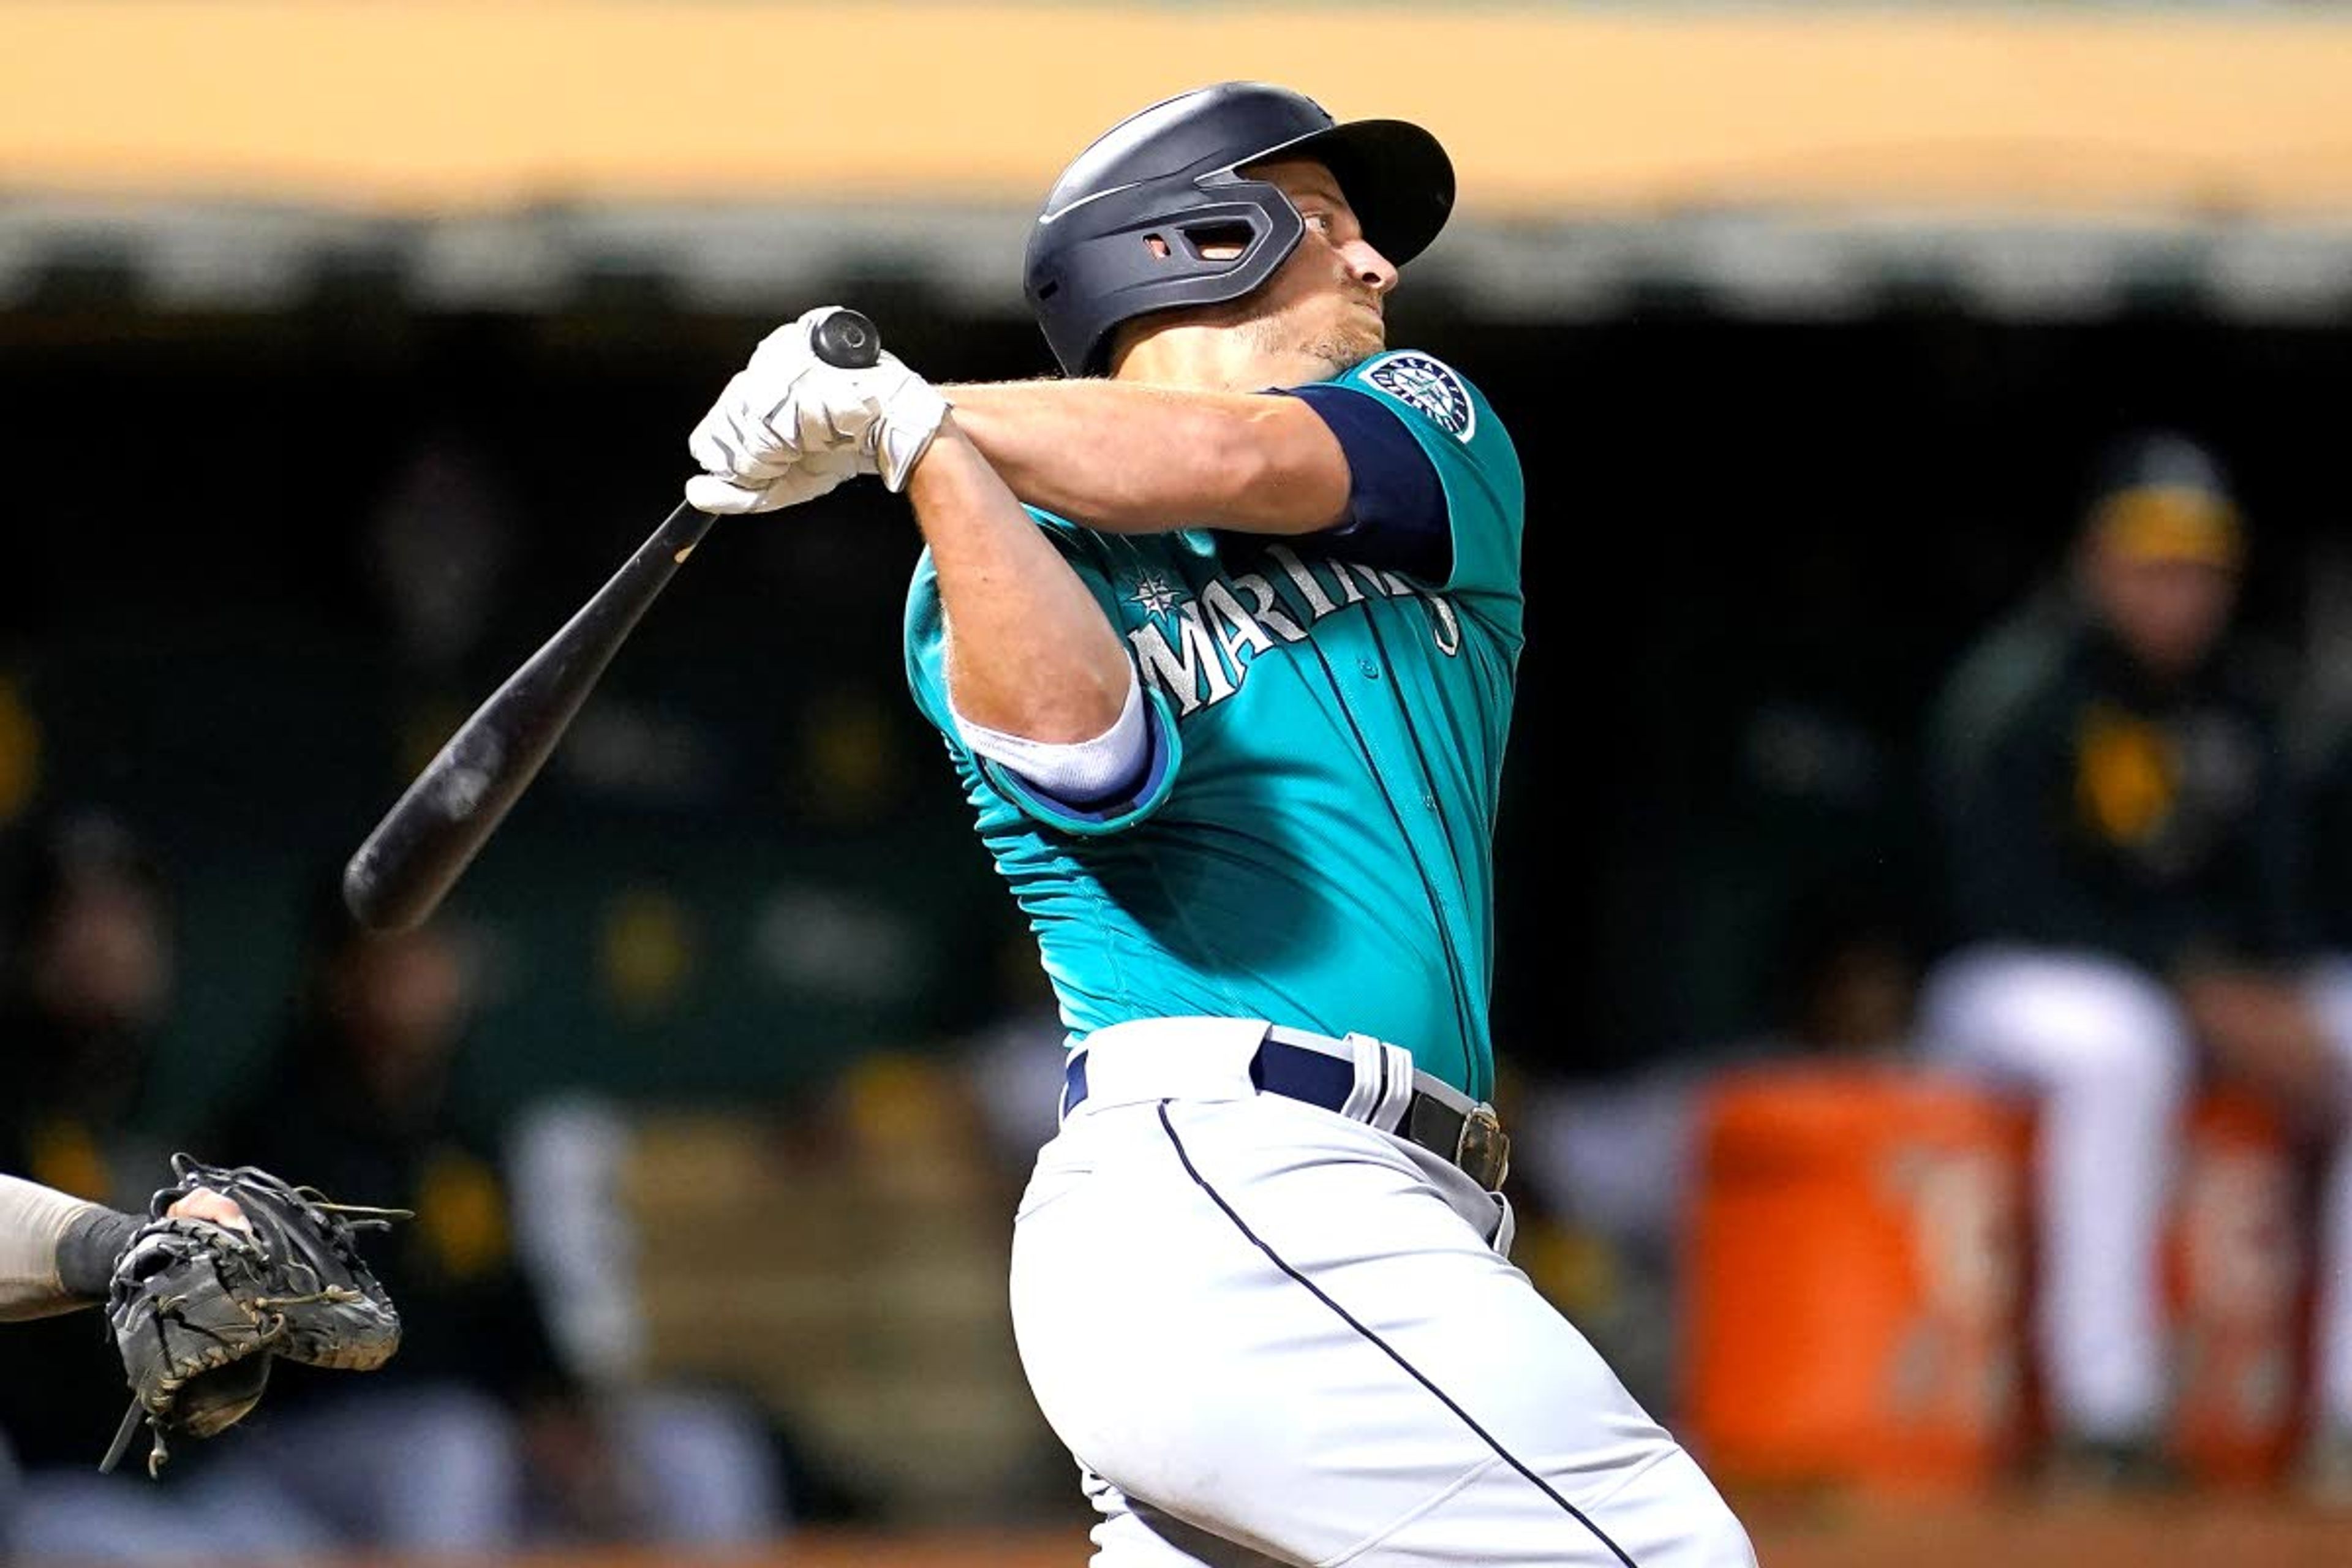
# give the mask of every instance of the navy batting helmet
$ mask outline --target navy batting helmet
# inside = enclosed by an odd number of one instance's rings
[[[1128,118],[1088,147],[1061,174],[1033,228],[1026,250],[1025,292],[1056,359],[1073,376],[1103,371],[1113,329],[1150,311],[1235,300],[1265,282],[1297,246],[1305,228],[1299,213],[1277,187],[1239,171],[1276,157],[1313,159],[1331,171],[1370,244],[1400,267],[1427,247],[1446,222],[1455,191],[1452,163],[1435,137],[1419,126],[1387,119],[1341,123],[1304,95],[1268,84],[1237,81],[1203,88],[1165,100]],[[1202,252],[1237,243],[1238,254],[1213,258]]]

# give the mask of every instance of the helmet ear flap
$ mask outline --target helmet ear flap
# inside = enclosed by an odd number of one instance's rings
[[[1034,254],[1026,289],[1050,344],[1067,374],[1106,373],[1113,332],[1126,322],[1157,312],[1237,300],[1262,285],[1295,248],[1305,229],[1296,209],[1276,187],[1260,182],[1236,180],[1191,190],[1173,203],[1165,192],[1150,193],[1124,209],[1118,197],[1085,211],[1092,232],[1061,242],[1046,266]]]

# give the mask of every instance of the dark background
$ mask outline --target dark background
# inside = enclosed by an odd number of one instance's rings
[[[1990,321],[1928,297],[1838,324],[1740,321],[1666,293],[1602,321],[1500,325],[1406,290],[1391,336],[1458,363],[1510,423],[1528,472],[1528,641],[1501,829],[1500,1052],[1538,1073],[1597,1075],[1768,1026],[1787,951],[1826,913],[1880,921],[1930,944],[1913,747],[1925,704],[1964,643],[2060,562],[2099,444],[2135,426],[2168,424],[2206,438],[2235,472],[2254,532],[2247,616],[2292,649],[2314,628],[2310,584],[2345,530],[2340,422],[2352,372],[2352,323],[2264,329],[2162,303],[2094,322]],[[347,855],[451,725],[562,619],[677,501],[688,428],[773,321],[683,314],[623,281],[557,315],[421,314],[366,278],[327,279],[306,309],[254,317],[150,313],[70,273],[0,322],[0,442],[9,470],[0,668],[38,748],[0,845],[64,805],[120,811],[158,849],[177,892],[183,999],[155,1091],[203,1102],[275,1026],[309,892]],[[674,1100],[787,1090],[872,1047],[919,1045],[975,1026],[999,1003],[1011,907],[971,839],[950,773],[905,697],[897,633],[916,536],[902,504],[866,485],[788,516],[721,523],[625,647],[572,741],[469,874],[452,910],[488,939],[493,1049],[474,1054],[475,1094],[494,1104],[575,1080]],[[374,540],[463,517],[439,489],[389,514],[423,451],[437,452],[508,542],[495,574],[425,554],[427,587],[493,582],[481,625],[436,654],[403,645]],[[985,322],[904,289],[845,279],[836,297],[876,316],[892,347],[935,381],[1043,374],[1050,361],[1025,322]]]

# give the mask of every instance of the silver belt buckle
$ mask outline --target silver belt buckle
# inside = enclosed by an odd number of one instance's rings
[[[1465,1113],[1454,1155],[1454,1163],[1487,1191],[1499,1191],[1507,1174],[1509,1138],[1502,1131],[1497,1115],[1490,1105],[1481,1101]]]

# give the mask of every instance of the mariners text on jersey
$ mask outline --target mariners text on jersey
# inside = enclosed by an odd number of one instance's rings
[[[1364,604],[1368,595],[1424,598],[1432,616],[1433,639],[1441,654],[1457,655],[1461,641],[1460,622],[1445,598],[1398,574],[1335,559],[1310,563],[1286,545],[1274,545],[1265,552],[1280,573],[1250,572],[1209,580],[1195,601],[1158,574],[1140,574],[1129,598],[1152,616],[1151,623],[1126,634],[1142,681],[1176,702],[1181,718],[1204,704],[1231,698],[1244,679],[1253,654],[1307,639],[1310,626],[1344,607]]]

